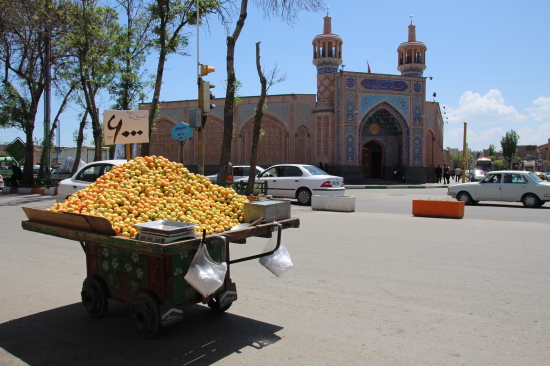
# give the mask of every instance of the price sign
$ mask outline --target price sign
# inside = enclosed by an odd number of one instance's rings
[[[106,110],[104,113],[104,133],[105,145],[140,143],[149,143],[148,124],[149,110]]]
[[[182,122],[172,127],[172,137],[180,141],[183,141],[192,137],[193,133],[193,129],[187,124],[186,124]]]

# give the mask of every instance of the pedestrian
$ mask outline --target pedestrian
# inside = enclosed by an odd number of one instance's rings
[[[437,181],[437,183],[441,183],[442,173],[442,169],[440,165],[439,163],[435,169],[435,173]]]
[[[11,186],[18,186],[18,180],[21,180],[23,176],[23,173],[20,167],[15,165],[12,165],[11,169],[13,173],[11,177],[8,180]]]
[[[455,180],[456,182],[460,182],[461,180],[462,175],[462,171],[460,167],[457,167],[455,170]]]
[[[450,171],[450,167],[448,167],[445,163],[443,168],[444,180],[443,178],[445,184],[450,184],[450,176],[451,172]]]

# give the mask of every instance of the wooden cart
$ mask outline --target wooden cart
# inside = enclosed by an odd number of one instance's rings
[[[201,302],[207,304],[212,310],[220,312],[226,311],[237,298],[236,286],[230,279],[230,264],[258,258],[273,253],[280,245],[281,233],[283,229],[299,227],[299,219],[292,218],[270,223],[260,224],[237,230],[224,232],[217,236],[199,237],[166,244],[159,244],[117,236],[108,220],[101,217],[46,211],[23,207],[28,219],[21,224],[24,229],[80,242],[86,255],[87,275],[82,287],[81,298],[86,309],[92,317],[101,318],[106,314],[109,299],[131,305],[131,316],[138,330],[147,337],[155,337],[163,327],[183,319],[183,308]],[[189,285],[184,278],[199,246],[201,239],[205,241],[211,257],[218,262],[225,261],[228,266],[224,284],[215,294],[205,298]],[[239,259],[231,260],[229,253],[229,242],[245,244],[246,239],[252,237],[270,237],[276,230],[278,236],[277,245],[273,251]]]

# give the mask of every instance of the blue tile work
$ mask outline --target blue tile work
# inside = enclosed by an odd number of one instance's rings
[[[334,73],[338,73],[338,68],[329,67],[326,67],[322,68],[318,68],[317,70],[317,74]]]
[[[415,82],[413,85],[413,89],[415,93],[422,93],[422,83],[420,82]]]
[[[389,80],[373,79],[365,78],[359,83],[363,88],[369,90],[376,90],[394,92],[405,92],[408,88],[408,83],[404,81],[396,80]]]
[[[346,134],[345,143],[345,150],[346,158],[345,162],[351,164],[355,163],[355,135],[351,133],[347,133],[349,134]]]
[[[175,121],[177,123],[183,122],[183,121],[188,119],[183,117],[183,108],[165,109],[160,108],[159,115],[168,117]]]
[[[364,94],[360,95],[361,105],[361,115],[363,115],[373,107],[378,104],[382,102],[387,102],[391,104],[407,119],[409,118],[409,97],[387,96]]]
[[[289,118],[289,111],[290,107],[288,103],[268,103],[265,111],[273,114],[280,118],[284,123],[288,124]],[[240,117],[239,122],[242,125],[246,121],[253,117],[255,112],[256,104],[244,104],[239,106],[239,113]]]
[[[295,106],[295,116],[296,126],[297,126],[302,123],[308,125],[309,127],[311,122],[312,112],[311,107],[309,103],[296,103]]]
[[[423,109],[423,104],[421,99],[416,97],[413,103],[413,125],[422,125],[423,123],[422,118],[423,112],[422,107]]]
[[[356,78],[354,77],[346,77],[346,88],[351,89],[355,89],[356,82]]]
[[[413,165],[422,165],[422,140],[423,130],[421,129],[414,129],[412,130],[413,154]]]
[[[403,130],[403,136],[405,143],[405,165],[409,165],[409,127],[407,121],[400,112],[391,104],[386,101],[382,101],[381,103],[377,104],[375,108],[368,109],[370,110],[365,115],[362,108],[362,121],[361,132],[364,128],[364,126],[369,117],[373,114],[379,109],[384,108],[390,112],[399,122]],[[363,109],[363,102],[362,107]]]
[[[346,100],[346,122],[355,122],[355,117],[356,105],[355,107],[356,101],[356,97],[354,93],[351,93],[347,95]]]

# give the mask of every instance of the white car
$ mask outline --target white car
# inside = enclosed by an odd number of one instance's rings
[[[315,166],[300,164],[283,164],[270,167],[259,175],[256,179],[257,182],[267,182],[267,195],[271,195],[274,197],[297,199],[299,204],[306,205],[310,205],[312,195],[319,195],[343,196],[345,193],[344,181],[342,177],[330,175]]]
[[[108,172],[115,166],[124,164],[128,161],[123,159],[121,160],[108,160],[92,162],[86,165],[79,170],[70,178],[60,181],[58,185],[58,194],[55,198],[57,203],[61,203],[72,194],[84,188],[90,184],[96,181],[99,177]]]
[[[459,201],[463,201],[467,204],[475,204],[481,201],[497,201],[522,202],[525,207],[539,207],[550,200],[550,183],[542,180],[533,172],[525,171],[511,171],[493,171],[488,173],[485,178],[478,182],[459,184],[448,187],[447,194]]]
[[[469,172],[469,177],[471,182],[475,182],[480,181],[485,177],[485,172],[484,174],[483,170],[478,169],[474,169]]]
[[[0,175],[0,188],[3,188],[4,186],[4,181],[2,175]]]
[[[233,166],[233,181],[248,181],[249,177],[250,170],[250,166],[248,165],[237,165]],[[256,176],[265,170],[265,168],[261,166],[256,166]],[[210,175],[205,177],[210,179],[210,181],[215,182],[217,178],[217,174],[213,175]]]

